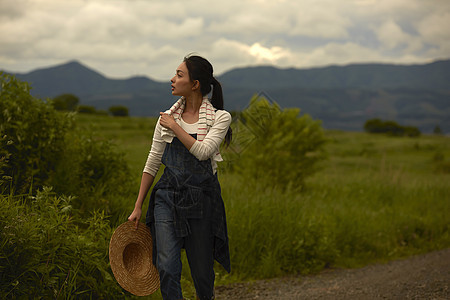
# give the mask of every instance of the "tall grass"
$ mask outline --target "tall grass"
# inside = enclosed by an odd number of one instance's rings
[[[450,246],[448,212],[450,208],[450,173],[448,169],[450,154],[450,139],[444,136],[424,136],[417,138],[403,138],[354,132],[326,131],[328,160],[324,161],[321,170],[306,181],[306,188],[301,192],[296,189],[278,189],[264,183],[249,185],[247,180],[225,168],[219,172],[228,220],[232,266],[232,275],[226,274],[219,266],[217,280],[218,284],[239,280],[274,277],[278,275],[316,272],[327,267],[354,267],[377,261],[383,261]],[[155,119],[135,118],[114,119],[104,117],[93,120],[102,135],[111,137],[128,155],[138,183],[150,145]],[[183,282],[186,289],[193,291],[187,267],[183,272]],[[81,122],[87,122],[90,117],[82,117]],[[130,200],[133,204],[136,195],[130,195]]]
[[[267,129],[265,116],[277,117],[270,119],[271,128],[277,137],[286,136],[282,143],[264,131],[254,138],[262,138],[252,147],[242,147],[237,141],[235,149],[247,149],[245,155],[236,155],[218,170],[228,218],[232,273],[227,275],[219,266],[217,270],[217,284],[235,281],[316,272],[328,267],[352,267],[449,247],[450,175],[450,138],[443,136],[423,136],[415,138],[393,137],[352,132],[326,131],[328,160],[314,159],[314,164],[321,162],[320,171],[303,173],[305,164],[292,165],[292,161],[308,160],[311,150],[299,155],[301,147],[311,136],[298,134],[297,128],[317,129],[318,123],[306,118],[297,121],[297,112],[293,110],[277,113],[264,103],[266,114],[257,120]],[[8,298],[134,298],[121,289],[113,278],[108,262],[108,242],[113,231],[132,211],[137,194],[142,171],[151,143],[156,118],[139,118],[57,114],[49,104],[30,96],[28,85],[7,76],[0,76],[2,81],[1,97],[0,184],[0,297]],[[187,298],[193,298],[195,293],[185,256],[181,282]],[[149,299],[160,299],[160,293],[155,293]],[[317,145],[323,146],[321,130]],[[277,157],[271,154],[275,142]],[[288,180],[301,174],[301,180]],[[291,184],[279,185],[280,180]]]
[[[153,131],[157,120],[156,118],[126,117],[115,117],[98,115],[98,116],[79,114],[76,119],[77,125],[86,131],[91,132],[98,136],[101,136],[103,139],[113,141],[124,153],[130,167],[139,180],[151,145],[151,139],[153,135]]]
[[[286,274],[315,272],[329,266],[354,267],[377,261],[382,261],[450,246],[448,210],[450,212],[450,174],[442,171],[441,167],[447,160],[436,162],[433,158],[437,150],[448,158],[450,154],[450,140],[445,137],[426,136],[419,139],[399,138],[369,135],[362,133],[330,132],[326,133],[330,140],[328,147],[330,157],[321,171],[308,180],[307,187],[301,194],[293,190],[276,190],[266,186],[247,186],[244,179],[232,174],[222,174],[221,179],[226,204],[234,274],[238,279],[265,278]]]
[[[116,284],[109,269],[108,258],[108,244],[112,231],[103,213],[94,211],[84,218],[78,217],[79,212],[72,207],[73,197],[60,197],[54,194],[49,188],[45,188],[34,196],[12,196],[0,195],[0,298],[5,299],[28,299],[103,298],[107,295],[115,295],[115,297],[123,297],[127,294]]]
[[[448,212],[450,208],[450,138],[443,136],[422,136],[418,138],[403,138],[352,132],[326,131],[328,159],[323,162],[319,172],[306,179],[304,189],[288,188],[280,189],[267,184],[268,180],[253,183],[233,172],[232,168],[219,168],[219,175],[226,208],[231,251],[232,273],[228,274],[218,266],[216,280],[220,284],[241,280],[268,278],[289,274],[306,274],[316,272],[328,267],[353,267],[449,247],[450,243]],[[27,292],[18,293],[12,279],[2,292],[18,295],[41,295],[74,297],[78,294],[103,297],[132,297],[115,284],[108,266],[107,243],[114,228],[124,221],[133,208],[143,168],[151,143],[156,118],[114,118],[106,116],[76,115],[76,124],[93,138],[109,141],[123,153],[130,168],[132,192],[113,201],[117,207],[107,219],[95,213],[92,218],[81,218],[69,209],[64,197],[48,196],[44,206],[28,208],[24,205],[14,204],[14,199],[2,196],[2,239],[3,255],[0,259],[15,261],[12,253],[19,253],[4,247],[16,247],[14,243],[21,242],[22,254],[29,250],[27,265],[20,268],[31,272],[16,275],[18,284],[34,284],[40,282]],[[195,293],[185,256],[182,283],[186,298],[193,298]],[[43,222],[40,215],[47,215],[55,221]],[[149,299],[160,299],[160,293],[155,293]],[[33,243],[42,250],[34,252]],[[13,270],[14,265],[4,265]],[[273,159],[268,153],[267,159]]]

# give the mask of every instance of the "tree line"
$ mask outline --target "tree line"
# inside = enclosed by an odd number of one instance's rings
[[[86,105],[80,105],[79,102],[80,102],[78,97],[72,94],[62,94],[49,100],[54,109],[61,111],[72,111],[81,113],[92,114],[109,114],[113,116],[120,117],[124,117],[129,116],[129,110],[126,106],[120,105],[113,106],[109,107],[107,112],[97,110],[94,106]]]
[[[411,126],[403,126],[394,121],[388,120],[384,121],[380,119],[376,118],[372,119],[366,121],[364,125],[364,130],[369,133],[377,134],[382,133],[391,135],[396,136],[404,136],[415,137],[420,136],[421,132],[417,127]]]

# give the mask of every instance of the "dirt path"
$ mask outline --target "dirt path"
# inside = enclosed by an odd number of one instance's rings
[[[402,260],[393,261],[386,264],[372,265],[357,269],[327,270],[317,275],[309,276],[290,277],[234,284],[216,287],[216,299],[339,299],[450,299],[450,248]]]

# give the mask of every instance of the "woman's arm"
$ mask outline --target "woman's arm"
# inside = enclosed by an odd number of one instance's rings
[[[227,111],[221,110],[216,111],[216,118],[214,124],[210,129],[202,142],[198,141],[181,128],[179,124],[174,121],[173,116],[163,113],[161,113],[161,119],[160,117],[161,126],[171,129],[188,150],[199,160],[205,160],[211,157],[214,153],[218,151],[221,144],[227,132],[231,122],[231,116]]]
[[[161,138],[161,129],[160,120],[158,119],[154,132],[151,148],[143,171],[151,175],[156,176],[157,173],[161,165],[161,159],[166,145],[165,141]]]
[[[220,146],[224,139],[226,135],[232,119],[231,115],[227,111],[221,110],[217,110],[214,123],[205,137],[203,141],[196,141],[189,150],[197,159],[202,160],[207,160],[212,156],[219,151]]]
[[[161,158],[165,147],[165,143],[161,137],[161,126],[158,119],[153,136],[152,144],[143,172],[140,185],[139,192],[137,199],[135,203],[135,207],[132,213],[128,218],[129,221],[135,222],[137,229],[142,213],[142,206],[145,199],[154,181],[156,175],[161,164]]]
[[[145,199],[153,183],[155,177],[154,176],[144,172],[143,173],[141,180],[139,192],[135,205],[135,207],[132,213],[128,218],[129,221],[131,221],[135,222],[136,230],[138,226],[142,213],[142,206]]]
[[[173,131],[177,138],[182,142],[185,147],[189,150],[195,142],[196,140],[190,135],[174,120],[173,116],[165,113],[160,112],[160,122],[161,126],[165,127]]]

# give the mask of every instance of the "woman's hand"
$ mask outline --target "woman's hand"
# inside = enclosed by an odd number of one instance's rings
[[[174,119],[173,116],[162,112],[160,112],[160,122],[161,126],[162,126],[169,129],[173,129],[173,126],[177,125],[177,124]]]
[[[139,208],[135,208],[132,213],[128,218],[129,221],[135,222],[135,227],[137,230],[139,223],[142,213],[142,210]]]
[[[173,131],[177,138],[182,142],[185,147],[189,150],[195,142],[197,140],[190,135],[174,120],[173,116],[162,112],[160,112],[160,125]]]

